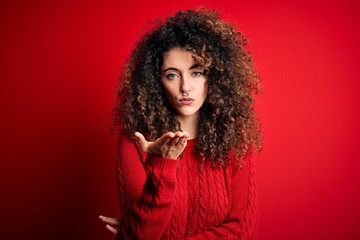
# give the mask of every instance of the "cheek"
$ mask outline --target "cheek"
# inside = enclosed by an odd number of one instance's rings
[[[171,97],[172,97],[174,93],[173,94],[173,89],[169,86],[164,86],[164,90],[166,94],[166,96]]]
[[[163,86],[167,100],[172,104],[176,95],[173,87],[168,85],[163,84]]]
[[[162,84],[165,91],[167,95],[171,95],[174,96],[179,92],[179,88],[180,88],[177,82],[173,81],[174,82],[167,82]]]
[[[206,81],[202,86],[202,92],[204,97],[206,97],[208,92],[208,86]]]

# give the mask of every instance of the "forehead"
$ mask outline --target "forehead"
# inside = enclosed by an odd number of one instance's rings
[[[162,69],[170,67],[179,68],[189,68],[193,66],[196,63],[194,57],[193,57],[191,52],[180,48],[174,48],[164,53],[162,68]]]

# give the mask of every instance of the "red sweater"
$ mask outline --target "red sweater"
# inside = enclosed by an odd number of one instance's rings
[[[243,167],[240,171],[232,158],[233,165],[221,168],[212,167],[210,163],[201,163],[191,152],[197,140],[188,140],[187,145],[180,160],[175,160],[144,153],[140,149],[137,144],[131,141],[125,134],[121,133],[119,137],[119,142],[117,158],[117,175],[120,206],[120,224],[117,239],[255,239],[257,234],[257,215],[254,164],[250,159],[242,163]]]

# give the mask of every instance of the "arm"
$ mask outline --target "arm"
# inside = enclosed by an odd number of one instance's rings
[[[176,160],[155,155],[143,153],[137,145],[133,142],[122,132],[119,137],[119,141],[117,157],[117,174],[120,209],[120,220],[117,237],[121,239],[159,239],[163,233],[170,220],[173,199],[176,180],[176,169],[179,162]]]
[[[233,164],[233,170],[227,172],[232,175],[231,180],[231,209],[229,215],[222,225],[216,228],[214,227],[209,229],[203,233],[187,237],[186,239],[238,239],[245,240],[256,239],[257,231],[257,214],[256,195],[255,172],[254,164],[251,159],[247,159],[243,164],[242,170],[237,169],[236,164]]]

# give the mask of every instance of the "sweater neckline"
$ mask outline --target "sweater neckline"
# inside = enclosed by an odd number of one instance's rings
[[[195,139],[188,139],[187,142],[187,146],[185,147],[192,147],[196,144],[197,140],[197,138],[193,138]]]

